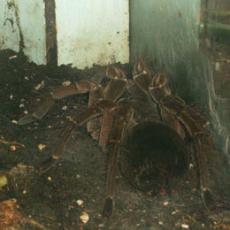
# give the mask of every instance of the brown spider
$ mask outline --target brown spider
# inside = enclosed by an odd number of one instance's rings
[[[167,74],[160,73],[154,76],[143,61],[139,61],[134,67],[132,80],[128,80],[123,70],[115,66],[107,68],[106,73],[110,80],[103,87],[100,83],[93,81],[84,81],[78,82],[69,86],[62,86],[54,89],[42,103],[31,113],[23,117],[18,121],[19,125],[24,125],[34,121],[42,119],[45,116],[56,100],[76,94],[89,93],[88,109],[66,128],[63,133],[61,146],[59,145],[52,157],[53,161],[59,159],[70,134],[75,127],[85,124],[93,139],[97,140],[103,152],[107,152],[108,160],[106,186],[106,198],[103,212],[104,216],[110,216],[112,213],[117,160],[120,152],[120,146],[127,131],[129,129],[139,122],[136,118],[136,111],[137,107],[132,99],[133,87],[143,94],[151,106],[158,109],[158,113],[162,121],[177,131],[181,138],[186,141],[188,137],[193,140],[193,148],[197,157],[198,167],[200,170],[200,181],[202,196],[203,198],[204,193],[209,192],[209,188],[207,179],[208,177],[205,155],[201,150],[202,137],[204,136],[204,129],[207,123],[196,111],[191,109],[183,100],[173,95],[169,86]],[[126,91],[130,93],[131,99],[124,96]]]

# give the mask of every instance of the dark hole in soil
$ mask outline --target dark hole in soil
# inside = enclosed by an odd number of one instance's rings
[[[170,192],[170,187],[186,173],[187,165],[188,151],[183,141],[177,133],[171,128],[165,124],[152,122],[145,122],[135,126],[125,140],[124,148],[121,154],[120,164],[122,173],[128,180],[129,183],[138,189],[146,192],[150,192],[154,195],[164,188],[166,191]]]

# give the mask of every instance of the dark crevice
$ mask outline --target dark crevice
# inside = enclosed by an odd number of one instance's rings
[[[8,9],[13,9],[14,11],[15,16],[16,20],[16,24],[18,28],[19,34],[19,54],[23,54],[23,50],[25,47],[24,38],[20,22],[19,11],[18,7],[14,0],[12,1],[8,1],[7,4]],[[12,19],[7,18],[6,21],[10,21],[11,25],[13,25]]]
[[[175,131],[165,124],[152,122],[145,122],[139,124],[133,128],[130,135],[128,135],[125,141],[125,148],[121,155],[122,159],[120,161],[122,174],[128,179],[129,183],[138,189],[146,192],[150,192],[153,194],[157,194],[163,186],[165,190],[170,191],[169,187],[174,183],[175,179],[184,175],[187,169],[188,151],[183,141]]]
[[[57,56],[57,38],[56,19],[56,10],[55,0],[44,0],[45,7],[45,11],[46,29],[46,52],[47,64],[53,66],[57,66],[58,59]]]

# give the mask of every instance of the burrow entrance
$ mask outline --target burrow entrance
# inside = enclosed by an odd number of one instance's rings
[[[125,138],[123,147],[120,156],[120,164],[121,172],[131,185],[140,190],[146,192],[151,192],[151,194],[156,195],[162,188],[170,192],[172,186],[183,178],[187,170],[188,162],[188,149],[184,142],[174,130],[165,124],[156,122],[145,122],[135,126]]]

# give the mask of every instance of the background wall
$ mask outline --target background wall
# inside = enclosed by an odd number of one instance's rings
[[[94,64],[103,65],[116,62],[127,63],[129,60],[129,0],[86,0],[70,1],[56,0],[57,45],[58,47],[58,64],[73,64],[73,66],[80,68],[90,67]],[[0,0],[0,49],[10,48],[16,51],[22,50],[28,56],[30,60],[38,64],[46,64],[46,45],[45,22],[44,0]]]
[[[176,0],[172,1],[168,0],[145,0],[144,5],[142,0],[133,0],[131,3],[131,51],[132,61],[134,61],[140,57],[143,57],[158,67],[158,68],[166,70],[174,80],[174,85],[181,96],[189,101],[199,100],[202,99],[203,104],[207,104],[207,98],[201,96],[204,92],[200,91],[205,87],[205,83],[202,77],[202,72],[199,61],[200,57],[199,50],[199,32],[200,10],[200,0]]]
[[[30,60],[35,62],[38,64],[46,64],[46,56],[45,33],[45,29],[44,6],[44,2],[40,0],[0,0],[0,49],[11,49],[15,51],[22,51],[28,56]]]
[[[168,68],[172,67],[179,62],[188,56],[191,51],[198,49],[198,31],[200,8],[200,0],[195,0],[191,1],[187,0],[176,0],[172,1],[168,0],[145,0],[143,5],[143,0],[131,0],[131,46],[133,57],[133,59],[143,55],[148,58],[153,60],[156,58],[161,66],[165,66]]]
[[[95,64],[105,65],[105,64],[117,62],[126,63],[129,61],[129,0],[86,0],[70,1],[56,0],[57,40],[58,38],[58,64],[67,64],[71,63],[79,68],[89,67]]]

